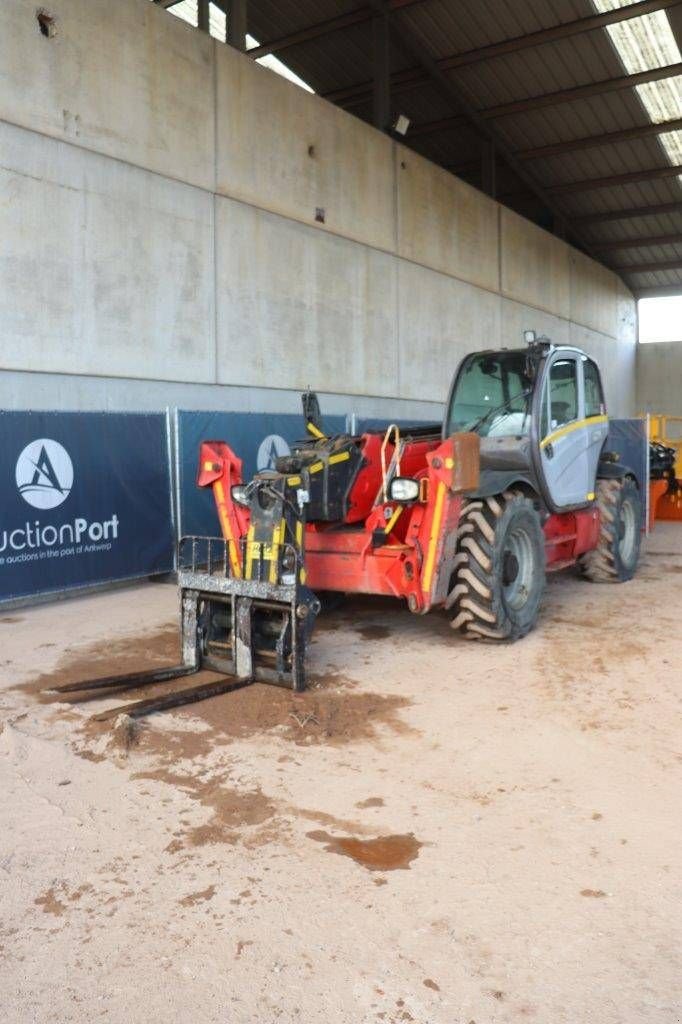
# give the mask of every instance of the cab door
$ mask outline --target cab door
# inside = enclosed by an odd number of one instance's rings
[[[586,504],[594,482],[590,486],[587,453],[587,428],[585,424],[581,354],[559,351],[552,357],[545,379],[540,421],[540,459],[546,487],[553,506],[560,508]]]
[[[608,421],[601,379],[598,367],[594,362],[583,354],[580,361],[582,369],[584,405],[584,416],[586,423],[588,489],[587,496],[591,500],[590,496],[594,497],[598,464],[601,453],[608,431]]]

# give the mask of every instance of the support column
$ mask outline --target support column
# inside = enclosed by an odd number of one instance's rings
[[[209,32],[209,0],[198,0],[197,6],[198,24],[198,29],[207,33]]]
[[[226,11],[227,17],[227,43],[244,52],[246,51],[247,17],[247,0],[229,0]]]
[[[497,165],[495,145],[493,141],[484,138],[483,142],[481,176],[481,186],[483,191],[494,199],[497,194]]]
[[[373,38],[373,125],[384,132],[390,128],[390,30],[388,13],[374,15],[372,24]]]

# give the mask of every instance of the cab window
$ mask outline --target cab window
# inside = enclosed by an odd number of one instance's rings
[[[447,418],[448,433],[473,430],[484,436],[516,436],[528,433],[530,422],[530,405],[533,385],[527,375],[526,351],[504,351],[479,353],[466,359],[458,376]]]
[[[603,415],[605,411],[605,407],[600,375],[597,366],[592,360],[586,358],[583,360],[584,374],[585,396],[585,417],[589,418],[594,416]]]
[[[550,411],[550,432],[556,430],[578,418],[578,396],[577,365],[574,359],[563,359],[556,362],[550,367],[549,387]]]
[[[546,387],[543,394],[541,413],[540,434],[541,439],[545,438],[550,433],[549,424],[549,409],[548,390]]]

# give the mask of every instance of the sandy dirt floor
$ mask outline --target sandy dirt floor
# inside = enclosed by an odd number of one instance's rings
[[[69,706],[39,692],[57,682],[171,663],[177,658],[175,588],[151,584],[52,605],[0,614],[0,998],[3,1022],[267,1023],[274,1022],[480,1024],[526,1020],[546,1024],[627,1024],[681,1020],[680,782],[679,710],[682,651],[682,531],[672,524],[659,527],[635,581],[619,587],[589,585],[566,573],[551,579],[539,629],[516,646],[480,646],[457,638],[440,614],[418,619],[392,601],[354,600],[320,620],[310,658],[313,687],[302,697],[260,685],[149,719],[134,738],[89,718],[112,701]]]

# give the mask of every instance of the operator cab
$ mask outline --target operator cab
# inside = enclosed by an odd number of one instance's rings
[[[481,441],[481,479],[477,496],[487,496],[501,492],[516,482],[528,483],[541,497],[550,511],[563,511],[583,507],[594,500],[598,462],[609,429],[600,375],[596,363],[580,350],[572,347],[554,347],[545,339],[536,339],[525,349],[476,352],[464,359],[453,382],[446,410],[442,436],[469,431],[479,434]]]

